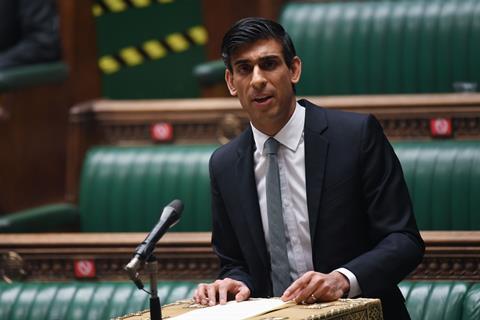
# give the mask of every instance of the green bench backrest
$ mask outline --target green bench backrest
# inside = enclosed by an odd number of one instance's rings
[[[415,214],[419,228],[423,230],[480,230],[480,141],[433,141],[429,142],[399,142],[394,144],[395,151],[400,159],[406,180],[414,206]]]
[[[47,320],[67,319],[71,320],[108,319],[149,308],[149,297],[145,292],[138,290],[131,282],[104,282],[34,283],[26,282],[12,284],[0,283],[0,319],[17,320],[42,319]],[[480,283],[472,283],[457,281],[421,281],[417,282],[405,281],[400,283],[400,288],[406,300],[406,305],[413,320],[431,320],[444,319],[475,320],[480,319]],[[159,297],[163,305],[182,299],[188,299],[192,297],[198,283],[189,281],[177,282],[167,282],[159,283]]]
[[[480,283],[472,283],[456,281],[440,281],[436,282],[422,281],[415,282],[407,281],[403,281],[399,286],[406,300],[406,305],[412,320],[427,320],[450,319],[467,320],[480,319]]]
[[[440,1],[368,1],[324,3],[308,2],[293,2],[285,4],[279,20],[292,37],[298,54],[303,60],[302,79],[296,91],[301,95],[326,95],[359,94],[447,92],[453,92],[453,82],[475,82],[480,86],[480,12],[480,1],[472,0],[444,0]]]
[[[209,157],[217,145],[172,145],[167,146],[121,147],[101,147],[92,149],[87,155],[82,173],[80,200],[82,231],[114,232],[149,231],[158,220],[164,206],[174,199],[179,198],[184,202],[185,208],[180,221],[173,231],[211,231],[211,205],[208,166]],[[412,199],[418,224],[421,230],[480,230],[480,141],[421,141],[393,143],[395,150],[401,162]]]
[[[143,291],[137,289],[133,283],[129,282],[78,282],[58,283],[54,282],[48,283],[31,282],[8,284],[0,282],[0,319],[11,320],[28,320],[32,319],[53,320],[63,319],[74,320],[85,320],[110,319],[149,308],[149,295]],[[159,295],[162,305],[182,299],[191,298],[197,285],[195,282],[167,282],[160,282]]]
[[[181,199],[185,205],[181,220],[172,230],[179,231],[207,231],[211,229],[211,206],[208,162],[212,152],[218,147],[214,145],[169,145],[165,146],[120,147],[99,147],[91,149],[87,154],[82,173],[79,199],[79,204],[81,215],[81,230],[88,232],[119,232],[148,231],[156,224],[164,207],[174,199]]]

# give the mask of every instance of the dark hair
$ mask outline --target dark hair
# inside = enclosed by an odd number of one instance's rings
[[[283,27],[279,24],[273,21],[264,18],[254,17],[248,17],[238,21],[228,30],[223,39],[221,49],[221,55],[226,67],[232,72],[231,55],[243,45],[253,43],[262,39],[274,39],[280,42],[282,46],[282,53],[286,64],[290,69],[294,57],[296,56],[296,52],[294,46],[290,37]]]

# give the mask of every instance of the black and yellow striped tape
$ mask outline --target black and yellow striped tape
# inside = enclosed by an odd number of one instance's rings
[[[106,13],[117,13],[122,12],[130,8],[144,8],[149,6],[153,4],[168,4],[174,2],[174,0],[96,0],[92,7],[93,14],[96,18]]]
[[[100,68],[104,74],[112,74],[117,72],[123,67],[132,67],[137,66],[149,60],[157,60],[163,58],[169,54],[174,53],[179,53],[187,50],[194,45],[205,45],[208,39],[208,33],[204,26],[194,26],[183,32],[172,33],[168,35],[163,39],[155,39],[149,40],[139,45],[122,48],[117,54],[105,55],[101,57],[98,62]]]

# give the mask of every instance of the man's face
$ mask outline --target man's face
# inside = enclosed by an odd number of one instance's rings
[[[225,78],[231,95],[238,97],[242,106],[249,116],[254,126],[259,130],[268,135],[273,136],[287,123],[295,108],[295,96],[292,85],[299,82],[301,71],[301,62],[298,57],[294,57],[290,69],[286,64],[283,57],[281,44],[273,39],[257,41],[239,48],[231,57],[232,72],[226,69]]]

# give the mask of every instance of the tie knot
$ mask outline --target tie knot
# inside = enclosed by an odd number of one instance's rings
[[[278,141],[271,137],[267,139],[264,145],[265,150],[267,154],[277,154],[279,143]]]

